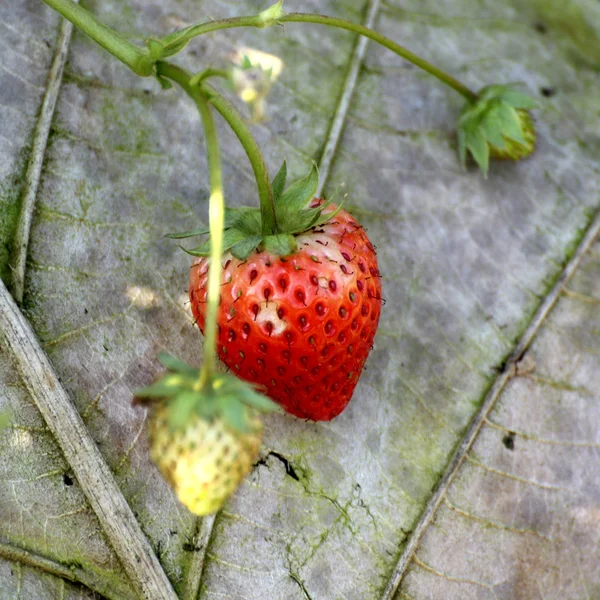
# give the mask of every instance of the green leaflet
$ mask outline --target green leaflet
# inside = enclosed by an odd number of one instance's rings
[[[254,390],[250,390],[241,397],[241,401],[247,405],[262,412],[272,412],[281,411],[280,407],[268,398]]]
[[[297,234],[305,231],[311,228],[315,223],[323,208],[319,207],[318,208],[308,209],[300,212],[294,211],[290,211],[283,209],[278,213],[278,223],[283,231],[292,234]]]
[[[479,127],[475,129],[469,129],[466,133],[466,140],[467,148],[469,149],[475,160],[485,175],[487,175],[489,164],[489,147],[483,132]]]
[[[275,204],[277,204],[282,195],[284,190],[287,177],[287,168],[285,160],[277,174],[273,180],[272,187],[273,197]]]
[[[179,429],[184,427],[194,413],[198,400],[198,392],[190,391],[184,391],[177,394],[169,405],[168,416],[168,422],[171,429]]]
[[[505,88],[501,95],[501,100],[505,103],[517,109],[531,110],[539,107],[539,103],[531,97],[515,90]]]
[[[345,201],[344,198],[332,213],[323,214],[322,211],[317,220],[313,225],[313,227],[317,227],[326,223],[330,221],[336,217],[338,213],[342,210]],[[330,203],[326,203],[323,208],[326,208]]]
[[[224,227],[226,228],[233,227],[245,214],[258,211],[258,209],[251,207],[225,207],[225,218]]]
[[[279,214],[280,207],[285,207],[285,211],[299,211],[305,208],[313,198],[318,186],[319,179],[317,165],[313,163],[311,170],[305,177],[295,182],[286,189],[283,193],[276,204],[276,210]]]
[[[250,207],[240,207],[236,208],[226,207],[224,222],[225,229],[235,226],[238,221],[245,218],[248,213],[258,213],[259,225],[260,223],[260,214],[258,209]],[[200,235],[210,234],[210,228],[206,226],[199,228],[182,232],[165,234],[165,237],[172,239],[183,239]]]
[[[177,358],[165,352],[161,352],[158,356],[158,360],[164,367],[170,371],[187,375],[198,376],[199,370],[191,366]]]
[[[231,394],[220,396],[220,401],[222,414],[227,424],[235,430],[241,433],[247,433],[249,429],[248,424],[248,408],[239,402],[235,395]]]
[[[168,418],[170,428],[177,429],[184,427],[194,413],[208,421],[221,417],[233,428],[239,431],[250,431],[253,424],[251,417],[255,415],[255,411],[270,412],[281,410],[279,406],[262,394],[252,385],[229,374],[216,374],[199,389],[200,377],[199,370],[170,355],[163,354],[160,361],[170,369],[160,379],[151,385],[135,392],[135,396],[142,399],[153,398],[167,404]],[[179,371],[174,374],[171,369]]]
[[[505,104],[500,104],[498,108],[498,121],[502,129],[503,135],[520,143],[525,143],[521,121],[518,114],[514,108]]]
[[[208,257],[210,254],[210,240],[206,240],[202,245],[192,249],[187,249],[181,245],[179,246],[183,251],[192,256],[199,257]]]
[[[225,252],[247,237],[246,233],[237,229],[226,229],[223,233],[223,252]],[[199,257],[206,257],[210,256],[211,243],[210,239],[194,249],[183,249],[189,254]]]
[[[488,143],[496,147],[501,148],[505,148],[505,141],[502,129],[502,125],[498,115],[499,109],[497,105],[493,105],[485,115],[482,121],[482,127]]]
[[[189,377],[178,374],[174,374],[168,373],[151,385],[135,391],[135,396],[142,399],[149,398],[165,398],[172,397],[179,391],[183,389],[189,389],[185,386],[189,386]]]
[[[297,245],[294,236],[290,234],[276,234],[278,235],[266,236],[263,240],[263,246],[266,251],[279,256],[287,256],[294,253],[297,249]]]
[[[458,141],[459,157],[460,162],[463,167],[466,167],[467,151],[466,138],[466,134],[464,128],[460,127],[457,132]]]
[[[240,214],[232,226],[248,235],[260,235],[262,230],[261,216],[259,209],[251,209]]]
[[[294,236],[323,224],[335,216],[336,212],[325,215],[322,213],[329,203],[325,203],[315,207],[310,206],[316,192],[319,180],[318,169],[314,163],[306,176],[292,184],[284,190],[287,177],[287,166],[284,162],[273,181],[272,187],[277,219],[278,233],[263,237],[260,209],[250,207],[226,208],[225,217],[225,228],[223,236],[223,252],[229,251],[237,259],[244,260],[259,247],[279,256],[286,256],[294,253],[298,249]],[[181,248],[191,255],[201,257],[209,257],[211,248],[209,239],[200,245],[191,249]],[[210,233],[209,227],[203,227],[196,229],[167,235],[172,239],[180,239]]]
[[[165,237],[172,239],[183,239],[209,233],[210,230],[208,226],[195,229],[191,230],[177,233],[173,233],[165,234]]]
[[[251,253],[258,247],[263,239],[261,235],[252,235],[245,238],[234,245],[230,249],[232,255],[236,258],[240,260],[246,260]]]

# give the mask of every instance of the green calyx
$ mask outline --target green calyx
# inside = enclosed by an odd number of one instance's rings
[[[270,26],[279,22],[279,21],[285,14],[283,10],[283,4],[284,0],[279,0],[275,4],[266,9],[259,13],[258,17],[260,24],[259,26],[264,27]]]
[[[465,165],[468,152],[487,177],[490,157],[515,160],[519,160],[531,154],[535,146],[535,132],[532,119],[528,111],[538,106],[537,102],[531,97],[516,90],[513,85],[492,85],[481,89],[476,101],[465,106],[458,123],[458,138],[461,163]]]
[[[141,403],[162,402],[168,404],[168,419],[170,427],[174,430],[182,428],[196,415],[209,422],[222,418],[233,429],[241,433],[249,433],[253,431],[253,416],[258,412],[268,413],[281,410],[279,406],[258,391],[251,385],[229,374],[215,374],[201,384],[199,370],[172,356],[162,352],[158,359],[168,370],[161,378],[149,386],[135,391],[135,399]]]
[[[318,169],[314,164],[308,174],[285,189],[287,174],[285,161],[272,183],[274,205],[277,222],[277,231],[267,235],[262,234],[261,212],[257,207],[225,208],[225,221],[223,241],[223,252],[229,251],[236,259],[245,260],[257,249],[266,251],[278,256],[288,256],[297,251],[296,236],[314,227],[320,226],[333,218],[340,209],[341,205],[336,211],[323,214],[324,209],[330,204],[324,202],[318,206],[311,206],[318,184]],[[180,239],[210,233],[209,228],[205,227],[189,231],[166,235],[172,239]],[[206,257],[210,255],[210,238],[201,245],[192,249],[183,249],[192,256]]]

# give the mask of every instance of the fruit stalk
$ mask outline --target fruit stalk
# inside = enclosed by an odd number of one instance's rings
[[[216,365],[216,340],[217,314],[219,305],[221,274],[222,270],[221,259],[223,244],[224,215],[225,209],[220,154],[218,136],[210,106],[202,94],[198,94],[195,99],[204,127],[208,161],[211,191],[209,201],[209,224],[211,235],[211,252],[209,270],[208,290],[207,321],[205,329],[204,352],[203,366],[200,377],[200,385],[212,378]]]
[[[227,122],[244,148],[252,166],[257,184],[261,211],[262,229],[263,236],[278,233],[278,229],[270,177],[259,147],[248,127],[237,111],[234,106],[207,84],[203,82],[203,86],[209,101]]]
[[[302,13],[290,13],[277,21],[281,22],[314,23],[347,30],[360,34],[378,43],[427,72],[455,90],[469,101],[473,102],[477,99],[477,95],[457,80],[442,70],[383,35],[360,24],[333,17],[318,14]]]
[[[204,334],[204,356],[203,365],[200,375],[200,387],[211,379],[215,371],[216,363],[216,338],[217,316],[220,294],[221,268],[221,259],[223,247],[223,236],[225,205],[223,191],[222,173],[218,135],[215,123],[209,103],[203,92],[202,87],[189,85],[190,75],[181,69],[166,64],[161,73],[162,76],[167,77],[180,85],[196,104],[204,126],[210,180],[209,217],[209,224],[211,236],[211,248],[208,283],[207,306],[207,318]]]
[[[191,76],[184,69],[160,60],[156,65],[157,75],[171,80],[181,86],[187,94],[194,99],[198,95],[209,101],[227,122],[244,148],[251,164],[257,184],[260,204],[263,234],[270,235],[278,231],[270,177],[259,147],[247,126],[234,107],[213,88],[206,83],[202,83],[200,87],[190,85]]]
[[[427,72],[456,91],[472,103],[477,99],[477,95],[463,84],[439,68],[383,35],[361,24],[355,23],[338,18],[314,13],[290,13],[277,18],[276,23],[310,23],[323,25],[355,32],[368,38],[383,46]],[[218,20],[194,25],[168,36],[162,40],[167,49],[187,43],[194,37],[218,30],[240,27],[264,27],[265,23],[259,16],[251,17],[247,16]]]

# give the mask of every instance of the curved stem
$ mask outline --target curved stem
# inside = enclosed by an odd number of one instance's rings
[[[460,82],[442,70],[385,36],[365,26],[338,18],[319,14],[305,13],[291,13],[278,18],[277,23],[301,22],[319,24],[351,31],[364,36],[378,43],[424,70],[455,90],[469,101],[474,102],[477,98],[476,94]],[[162,40],[166,49],[189,42],[193,37],[214,31],[238,27],[265,27],[265,22],[258,16],[245,16],[219,20],[194,25],[168,36]]]
[[[380,44],[424,70],[455,90],[469,101],[474,102],[478,96],[460,82],[437,67],[385,36],[360,24],[333,17],[318,14],[292,13],[281,17],[277,22],[303,22],[319,24],[349,30],[364,36]]]
[[[175,48],[179,49],[184,47],[192,38],[214,31],[239,27],[263,27],[265,23],[261,21],[258,15],[252,16],[237,17],[226,19],[222,19],[195,24],[183,29],[176,31],[162,39],[165,49],[168,51]]]
[[[208,68],[193,76],[190,81],[190,86],[196,86],[200,84],[209,78],[214,77],[218,77],[226,79],[230,79],[230,71],[225,69],[212,68]]]
[[[213,88],[204,82],[199,88],[190,86],[190,75],[184,69],[159,60],[157,64],[157,74],[178,83],[192,98],[199,94],[208,99],[215,108],[228,123],[238,138],[245,150],[253,169],[257,184],[260,203],[263,235],[269,235],[278,232],[270,178],[259,147],[251,132],[232,104],[224,98]]]
[[[278,232],[275,208],[270,177],[259,147],[250,130],[233,105],[207,84],[203,83],[202,87],[207,94],[208,100],[228,123],[244,148],[252,166],[257,183],[260,203],[262,227],[262,235],[270,235]]]

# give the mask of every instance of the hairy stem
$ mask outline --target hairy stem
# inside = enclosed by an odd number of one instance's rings
[[[250,130],[231,103],[224,98],[213,88],[206,83],[202,83],[200,87],[194,87],[190,85],[190,75],[179,67],[160,61],[157,65],[157,74],[178,83],[193,98],[195,94],[199,94],[208,100],[228,123],[244,148],[252,166],[257,184],[260,203],[262,224],[262,232],[265,236],[278,232],[270,178],[259,147]]]
[[[158,64],[148,50],[139,48],[121,37],[99,21],[90,13],[71,0],[43,0],[78,27],[103,47],[117,57],[139,75],[146,76],[151,75]],[[318,24],[348,30],[364,36],[380,44],[429,73],[464,96],[468,101],[473,102],[477,99],[476,94],[450,75],[385,36],[363,25],[338,18],[319,14],[305,13],[293,13],[277,17],[273,22],[282,23],[300,22]],[[161,42],[161,47],[158,51],[161,56],[167,57],[181,50],[194,37],[217,30],[240,27],[264,27],[272,24],[259,15],[217,20],[194,25],[166,36]]]
[[[144,49],[139,48],[123,38],[111,29],[96,19],[94,15],[71,0],[44,0],[47,4],[80,29],[92,39],[134,71],[137,75],[146,76],[152,75],[153,69],[152,61],[148,52]]]

